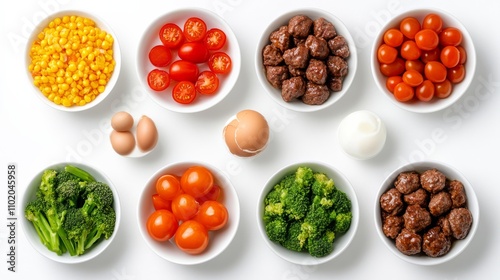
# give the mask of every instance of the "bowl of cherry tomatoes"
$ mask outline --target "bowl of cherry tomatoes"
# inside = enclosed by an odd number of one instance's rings
[[[173,263],[187,265],[192,265],[206,262],[216,257],[226,249],[232,241],[238,229],[240,214],[239,200],[236,191],[227,176],[221,171],[215,167],[206,163],[193,161],[174,163],[161,168],[150,177],[146,183],[139,200],[138,207],[138,225],[142,236],[149,248],[162,258]]]
[[[374,41],[371,53],[371,65],[373,77],[380,91],[396,105],[408,111],[420,113],[431,113],[447,108],[463,96],[470,85],[474,76],[476,67],[476,55],[474,45],[471,37],[464,25],[454,16],[446,12],[434,9],[418,9],[404,12],[395,17],[384,25]]]
[[[202,111],[212,107],[222,100],[230,93],[238,78],[241,66],[241,56],[238,41],[231,28],[221,17],[211,11],[197,8],[189,8],[172,11],[160,16],[148,26],[139,42],[137,58],[137,72],[139,79],[150,97],[159,105],[174,112],[190,113]]]

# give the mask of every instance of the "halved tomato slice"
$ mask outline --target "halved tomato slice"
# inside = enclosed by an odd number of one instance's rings
[[[196,87],[197,92],[208,95],[211,95],[215,93],[219,87],[219,80],[217,76],[214,72],[210,71],[205,71],[201,72],[195,84],[195,89]]]
[[[222,74],[226,74],[230,72],[232,64],[231,57],[230,59],[229,55],[223,52],[214,52],[209,59],[208,63],[210,70],[211,70],[215,73]]]
[[[150,71],[147,77],[148,84],[151,89],[157,91],[162,91],[166,89],[170,84],[170,78],[168,72],[158,69],[152,69],[154,70]]]
[[[169,48],[174,49],[178,47],[182,44],[184,40],[184,36],[181,28],[177,25],[173,23],[167,23],[160,29],[159,36],[161,41],[165,46]]]
[[[207,29],[206,23],[201,19],[197,17],[192,17],[187,19],[184,25],[184,35],[187,40],[192,42],[199,41],[203,39],[206,33]]]
[[[193,102],[196,96],[196,92],[194,84],[188,81],[180,81],[179,83],[175,85],[172,91],[172,95],[174,100],[179,103],[184,104],[188,104]]]

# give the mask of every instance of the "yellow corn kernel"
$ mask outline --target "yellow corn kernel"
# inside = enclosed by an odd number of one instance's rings
[[[98,87],[98,91],[99,93],[103,93],[105,91],[105,87],[101,85],[101,86]]]

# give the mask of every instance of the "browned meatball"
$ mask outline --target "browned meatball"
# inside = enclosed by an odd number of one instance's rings
[[[289,74],[288,69],[286,66],[266,66],[266,77],[269,82],[274,88],[281,89],[283,81],[289,78]]]
[[[431,169],[425,171],[421,173],[420,177],[420,181],[423,188],[429,192],[432,193],[437,193],[444,189],[446,184],[446,178],[444,174],[436,169]]]
[[[348,69],[348,65],[346,61],[342,58],[338,56],[329,56],[326,63],[330,74],[333,76],[338,77],[343,77],[347,75]]]
[[[427,231],[427,232],[423,234],[422,251],[427,255],[431,257],[438,257],[448,253],[451,248],[451,239],[442,232],[440,226],[435,226]]]
[[[297,68],[303,68],[307,67],[309,59],[309,52],[306,46],[304,45],[299,45],[297,47],[285,50],[283,54],[283,57],[286,64],[292,67]]]
[[[339,56],[345,59],[346,58],[350,56],[350,50],[348,44],[346,40],[342,35],[339,35],[334,38],[328,41],[328,46],[331,51],[333,55]]]
[[[406,255],[414,255],[420,253],[422,248],[422,239],[420,235],[412,231],[405,228],[403,228],[399,235],[396,238],[396,246],[399,251]]]
[[[467,197],[465,191],[465,189],[463,185],[460,181],[456,180],[453,180],[448,183],[448,190],[450,194],[452,202],[452,208],[455,208],[464,207],[467,201]]]
[[[393,188],[391,188],[383,194],[381,195],[380,200],[380,206],[382,210],[390,214],[395,215],[404,209],[403,208],[404,204],[402,199],[402,195],[397,189]]]
[[[305,104],[314,105],[320,105],[324,103],[328,98],[330,94],[330,93],[326,85],[319,85],[311,82],[307,82],[306,85],[306,91],[302,97],[301,96],[302,100]]]
[[[278,48],[271,44],[264,46],[263,53],[263,65],[268,66],[276,66],[283,62],[282,52],[281,52]]]
[[[310,81],[316,84],[320,85],[324,85],[326,81],[327,75],[327,68],[324,62],[320,60],[315,59],[311,59],[308,66],[306,70],[306,78]]]
[[[284,101],[289,102],[301,96],[305,93],[306,85],[305,80],[301,77],[293,77],[291,78],[283,81],[282,86],[282,97]]]
[[[333,38],[337,35],[335,27],[332,23],[325,19],[321,17],[313,21],[313,32],[314,36],[323,38],[326,40]]]
[[[452,232],[450,223],[448,219],[448,216],[440,216],[437,221],[437,225],[441,228],[442,232],[447,236],[452,236]]]
[[[383,227],[382,227],[384,234],[388,237],[392,239],[396,238],[403,228],[404,224],[404,220],[401,216],[397,216],[391,215],[384,218],[383,223]]]
[[[444,191],[439,192],[439,193],[432,195],[428,205],[429,212],[434,216],[437,217],[442,215],[446,213],[450,210],[452,205],[452,201],[450,196],[448,192]]]
[[[291,18],[288,23],[288,33],[294,37],[301,38],[305,38],[311,33],[313,24],[313,20],[307,16],[305,15],[296,15]]]
[[[333,92],[337,92],[342,90],[343,82],[343,77],[336,77],[328,76],[327,79],[326,83],[329,89]]]
[[[409,172],[403,172],[398,175],[394,183],[394,186],[403,194],[408,194],[413,192],[420,188],[420,183],[419,174],[416,172],[411,171]]]
[[[305,69],[301,68],[297,68],[290,66],[288,66],[288,71],[289,69],[290,76],[295,77],[299,77],[299,76],[305,79],[306,79]]]
[[[431,216],[427,209],[423,208],[418,205],[411,205],[406,208],[405,212],[403,215],[405,227],[406,228],[413,231],[418,232],[424,229],[430,225],[432,221]]]
[[[471,212],[466,208],[454,208],[449,212],[448,218],[452,232],[453,237],[457,239],[464,239],[468,234],[470,230],[473,220]]]
[[[288,27],[286,26],[281,26],[281,27],[271,33],[269,38],[271,42],[271,44],[283,52],[287,49],[291,48],[290,47],[290,35],[288,31]]]
[[[419,205],[422,207],[426,207],[428,203],[428,193],[424,189],[420,188],[415,191],[411,193],[404,195],[404,202],[409,205]]]
[[[313,35],[309,35],[306,40],[305,42],[305,46],[309,49],[309,53],[312,57],[323,60],[327,58],[328,57],[330,53],[330,49],[328,48],[328,44],[326,40],[320,37],[317,37]]]

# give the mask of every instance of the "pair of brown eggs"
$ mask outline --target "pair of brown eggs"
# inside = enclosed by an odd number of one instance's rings
[[[156,146],[158,139],[158,132],[155,124],[152,119],[144,115],[139,120],[134,130],[134,119],[128,112],[121,111],[114,114],[111,120],[111,126],[113,130],[110,135],[110,141],[113,148],[118,154],[125,156],[130,155],[135,150],[136,145],[140,152],[145,153],[149,152]]]

